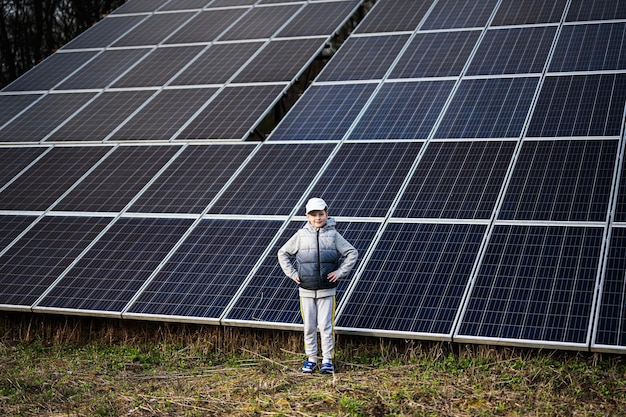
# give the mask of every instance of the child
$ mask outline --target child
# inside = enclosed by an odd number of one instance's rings
[[[357,262],[358,251],[335,230],[336,221],[329,217],[327,204],[320,198],[311,198],[306,205],[306,215],[308,223],[294,234],[278,251],[278,259],[281,267],[285,274],[299,285],[299,291],[304,331],[305,353],[309,356],[302,366],[301,372],[311,374],[317,366],[317,327],[321,332],[322,358],[321,374],[334,374],[333,360],[334,350],[334,321],[336,288],[339,279],[346,278]],[[291,258],[295,254],[297,270],[292,263]]]

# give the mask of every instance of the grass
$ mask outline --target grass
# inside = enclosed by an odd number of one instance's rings
[[[626,416],[626,364],[621,356],[538,350],[339,336],[335,376],[314,375],[306,376],[299,373],[301,337],[299,333],[200,326],[40,317],[15,315],[0,321],[0,415],[17,416],[399,416]]]

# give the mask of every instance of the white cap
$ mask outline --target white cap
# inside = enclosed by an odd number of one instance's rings
[[[324,200],[320,198],[312,198],[307,202],[306,207],[306,214],[310,213],[312,211],[319,210],[323,210],[327,209],[327,206]]]

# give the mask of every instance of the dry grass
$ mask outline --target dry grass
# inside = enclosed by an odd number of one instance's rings
[[[457,345],[338,336],[337,373],[333,376],[304,376],[297,371],[302,361],[300,333],[182,325],[10,315],[0,320],[0,414],[14,416],[335,416],[518,416],[626,416],[626,365],[621,356],[584,355],[576,353]]]

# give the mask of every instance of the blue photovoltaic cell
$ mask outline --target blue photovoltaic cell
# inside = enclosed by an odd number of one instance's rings
[[[601,75],[576,75],[552,77],[546,77],[531,120],[526,137],[532,137],[604,136],[619,136],[623,122],[624,104],[626,100],[626,74],[605,74]]]
[[[259,269],[252,278],[226,318],[228,319],[293,324],[302,324],[301,320],[298,287],[291,279],[285,276],[277,261],[277,250],[305,223],[292,221],[267,256]],[[364,222],[339,222],[336,227],[338,232],[352,244],[358,251],[361,259],[381,224]],[[339,303],[353,275],[339,281],[337,289],[337,302]],[[358,269],[358,262],[353,271]]]
[[[37,142],[41,140],[49,133],[69,116],[90,100],[96,94],[92,93],[72,93],[70,94],[48,94],[10,123],[5,125],[0,131],[0,142]]]
[[[454,31],[456,32],[426,33],[418,33],[412,40],[407,49],[402,55],[390,74],[390,78],[409,78],[455,76],[460,74],[480,34],[480,31]]]
[[[211,3],[211,0],[171,0],[158,9],[160,11],[183,10],[196,9],[200,9],[207,5],[207,4]]]
[[[252,158],[211,208],[208,213],[226,214],[286,215],[290,213],[301,197],[303,192],[320,170],[335,144],[302,144],[289,145],[263,145],[260,149]]]
[[[245,67],[234,79],[232,82],[237,83],[291,81],[311,62],[317,53],[323,46],[325,40],[317,38],[310,39],[282,40],[276,40],[271,42],[256,56]]]
[[[0,259],[0,304],[29,306],[35,302],[44,292],[112,219],[109,218],[65,217],[45,217],[40,221],[7,251]]]
[[[371,103],[350,134],[349,139],[371,139],[378,140],[427,139],[454,85],[454,81],[431,81],[425,82],[385,83],[376,95]]]
[[[37,306],[65,309],[118,312],[122,310],[191,225],[194,220],[180,219],[120,218],[67,273],[40,302]]]
[[[599,263],[603,228],[511,225],[500,225],[495,227],[469,298],[467,306],[458,331],[458,335],[505,340],[545,341],[565,343],[582,344],[586,342]]]
[[[467,71],[467,75],[538,73],[543,71],[546,59],[550,50],[557,27],[552,25],[547,27],[539,27],[489,30],[482,41]]]
[[[188,67],[171,82],[170,85],[190,85],[219,84],[227,82],[241,66],[249,60],[252,56],[264,43],[262,42],[245,42],[243,43],[219,43],[213,45],[203,53]]]
[[[20,91],[49,90],[82,66],[100,52],[94,51],[81,51],[83,52],[59,53],[55,53],[4,88],[2,91]]]
[[[270,136],[270,140],[340,140],[347,132],[349,128],[377,86],[373,84],[348,84],[346,85],[337,85],[311,86],[277,127]]]
[[[125,2],[122,6],[112,12],[112,14],[138,13],[142,13],[151,12],[156,10],[164,4],[170,0],[130,0]]]
[[[37,218],[33,216],[3,215],[0,215],[0,251],[4,250],[7,246]]]
[[[211,42],[217,39],[238,19],[249,9],[239,9],[206,10],[196,15],[184,26],[165,40],[164,44],[173,44],[203,42],[206,43]]]
[[[624,256],[626,250],[626,228],[612,228],[605,272],[601,287],[602,291],[600,295],[597,316],[596,332],[592,344],[615,347],[626,348],[626,260]]]
[[[114,212],[122,210],[167,162],[180,150],[180,146],[124,146],[118,148],[110,155],[55,206],[53,210],[70,211],[107,212]]]
[[[572,0],[567,15],[566,21],[586,21],[603,20],[622,19],[626,18],[626,2],[622,0]]]
[[[413,31],[417,28],[422,19],[431,6],[432,1],[380,0],[375,3],[374,7],[365,17],[354,32],[357,33],[373,33],[384,32]]]
[[[521,133],[537,85],[538,79],[534,77],[525,77],[521,78],[479,79],[463,81],[454,96],[435,134],[435,138],[497,138],[518,137]]]
[[[0,193],[0,210],[45,210],[64,193],[100,159],[109,151],[110,147],[58,147],[53,149]]]
[[[31,94],[23,95],[0,95],[0,128],[19,113],[25,109],[42,96],[39,94]]]
[[[111,140],[169,140],[216,92],[218,88],[196,88],[194,89],[167,89],[162,91],[118,130],[112,135]]]
[[[223,7],[238,6],[242,6],[255,4],[258,0],[214,0],[206,7],[213,8]]]
[[[618,152],[618,142],[611,140],[585,141],[563,141],[525,141],[517,161],[499,215],[499,219],[512,220],[591,221],[606,221],[610,200],[613,174]]]
[[[139,91],[107,91],[95,98],[92,102],[46,139],[47,142],[56,141],[101,141],[114,129],[127,118],[156,92],[150,90],[143,90]]]
[[[602,24],[564,26],[562,30],[548,70],[554,72],[607,70],[621,70],[626,69],[626,23],[608,23]]]
[[[256,126],[269,111],[271,107],[285,89],[285,85],[252,85],[254,86],[228,87],[222,90],[217,96],[180,134],[176,139],[244,139]]]
[[[619,222],[626,222],[626,173],[623,171],[626,169],[626,165],[622,164],[619,182],[619,185],[617,191],[617,200],[614,213],[614,221]]]
[[[214,146],[188,146],[139,198],[128,211],[135,212],[164,213],[198,213],[202,212],[249,155],[256,147],[256,145],[245,146],[239,145],[218,145]]]
[[[331,214],[335,216],[376,217],[385,217],[397,193],[423,144],[417,142],[386,143],[349,143],[343,144],[310,193],[311,196],[322,196],[329,205]]]
[[[148,16],[144,15],[132,15],[130,16],[125,16],[103,19],[83,33],[66,44],[63,48],[65,50],[70,49],[93,48],[103,48],[108,46]]]
[[[150,49],[144,48],[139,49],[106,50],[80,69],[80,70],[54,89],[59,90],[84,89],[97,89],[107,87],[118,77],[132,66],[142,57],[150,52]]]
[[[493,12],[498,0],[486,0],[482,1],[468,0],[439,0],[421,27],[422,30],[445,29],[475,27],[484,27]]]
[[[203,50],[205,46],[187,46],[185,47],[168,47],[158,48],[149,54],[148,56],[111,86],[115,88],[160,86],[165,84],[191,60]]]
[[[202,221],[192,232],[132,305],[128,312],[144,314],[209,318],[219,318],[227,306],[282,224],[278,221],[256,220],[216,220],[208,219]]]
[[[176,12],[174,13],[154,14],[152,15],[119,40],[112,45],[116,47],[129,46],[157,45],[165,40],[197,12]]]
[[[515,142],[498,142],[485,141],[481,142],[430,142],[417,167],[393,214],[394,217],[468,219],[490,219],[497,200],[515,148]]]
[[[408,39],[408,35],[388,36],[373,36],[349,38],[316,79],[316,81],[332,81],[378,79],[382,79]]]
[[[561,19],[567,0],[528,0],[524,1],[514,0],[503,0],[500,5],[491,26],[549,23],[558,23]]]
[[[14,148],[10,147],[0,147],[0,190],[21,171],[27,167],[31,163],[44,152],[48,148],[38,147],[18,147]]]
[[[278,37],[319,36],[328,36],[334,33],[339,27],[351,14],[359,4],[359,0],[310,3],[301,11],[282,29],[275,35]]]
[[[360,276],[337,321],[338,327],[374,330],[400,331],[444,335],[452,333],[452,325],[468,282],[485,230],[485,225],[453,224],[408,224],[389,223]]]
[[[272,37],[273,34],[290,19],[302,8],[303,4],[296,4],[294,5],[286,5],[266,7],[255,7],[247,13],[232,26],[228,30],[220,39],[221,40],[263,39]]]

